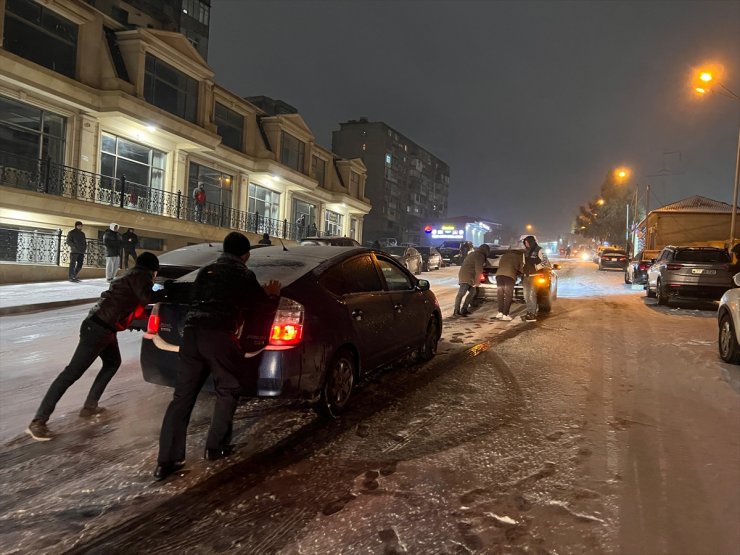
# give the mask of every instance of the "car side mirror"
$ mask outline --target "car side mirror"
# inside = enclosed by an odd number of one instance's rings
[[[552,265],[552,269],[557,270],[559,270],[561,267],[561,265],[556,263]]]
[[[738,273],[736,273],[733,277],[733,282],[734,282],[736,286],[740,287],[740,272]]]
[[[419,279],[417,283],[417,289],[420,291],[428,291],[430,288],[430,282],[427,280],[423,279]]]

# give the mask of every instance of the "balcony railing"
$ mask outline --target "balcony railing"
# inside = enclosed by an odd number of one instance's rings
[[[0,228],[0,262],[61,266],[69,265],[70,256],[69,249],[65,242],[62,231],[36,230]],[[100,268],[105,267],[105,250],[101,241],[88,239],[86,253],[83,261],[84,266]]]
[[[261,234],[266,233],[273,237],[291,240],[298,240],[307,234],[305,227],[283,220],[268,218],[258,212],[249,212],[235,209],[222,204],[208,202],[199,206],[191,196],[180,191],[170,192],[128,180],[125,175],[120,178],[106,176],[85,171],[53,162],[48,159],[33,159],[6,152],[0,151],[0,185],[87,202],[112,206],[125,210],[131,210],[181,220],[195,221],[224,228]]]

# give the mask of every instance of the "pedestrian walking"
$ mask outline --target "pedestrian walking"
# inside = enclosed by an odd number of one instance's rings
[[[194,206],[195,210],[194,211],[195,221],[202,222],[203,218],[204,210],[206,202],[206,193],[203,187],[202,183],[198,183],[196,187],[193,192]]]
[[[471,313],[469,309],[471,303],[476,296],[479,279],[490,250],[488,244],[483,244],[468,255],[461,265],[458,276],[459,289],[455,299],[453,315],[460,316],[467,316]]]
[[[106,253],[106,281],[112,282],[120,268],[120,262],[122,246],[123,242],[121,236],[118,232],[119,226],[115,223],[111,223],[108,230],[104,233],[102,238]]]
[[[267,245],[272,245],[269,234],[267,233],[263,233],[262,239],[258,242],[258,244]]]
[[[105,409],[97,405],[106,387],[121,365],[121,357],[117,339],[117,332],[126,329],[136,316],[142,313],[146,305],[159,299],[160,294],[152,291],[155,275],[159,268],[159,262],[156,256],[148,251],[137,257],[136,266],[111,284],[108,290],[102,293],[100,299],[82,322],[80,329],[79,342],[69,363],[51,384],[27,430],[34,439],[41,441],[53,439],[46,425],[58,402],[70,386],[84,374],[98,357],[102,360],[102,366],[93,382],[83,406],[79,413],[80,417],[87,418],[100,415]]]
[[[524,264],[523,255],[520,251],[509,250],[501,255],[496,273],[498,312],[494,318],[504,321],[511,321],[510,310],[513,298],[514,287],[517,276],[522,273]]]
[[[238,232],[230,232],[223,241],[223,254],[213,263],[202,268],[198,273],[193,286],[193,299],[186,319],[179,356],[180,361],[173,397],[165,413],[160,434],[158,460],[153,476],[159,481],[181,468],[185,460],[187,427],[197,397],[210,373],[213,377],[216,397],[210,429],[207,437],[204,458],[214,460],[229,456],[233,451],[231,443],[233,417],[242,388],[239,380],[256,384],[257,376],[245,376],[244,353],[237,335],[249,311],[261,303],[276,305],[280,294],[280,282],[270,281],[263,288],[258,282],[253,272],[245,267],[250,253],[250,242],[246,236]]]
[[[69,247],[70,253],[70,259],[68,276],[70,282],[80,282],[78,275],[82,268],[84,261],[84,256],[86,252],[86,238],[85,234],[82,230],[84,224],[80,221],[76,221],[73,229],[69,231],[66,237],[66,243]]]
[[[536,273],[543,268],[547,261],[547,257],[542,247],[538,245],[534,236],[528,235],[522,240],[525,248],[524,257],[523,280],[523,292],[526,305],[526,313],[522,317],[523,320],[530,322],[536,321],[538,309],[537,294],[537,288],[535,284]]]
[[[566,258],[570,258],[571,256],[572,249],[570,245],[567,245],[565,251],[565,256]]]
[[[139,243],[139,239],[133,228],[128,228],[127,232],[122,235],[123,263],[124,270],[128,270],[128,260],[130,256],[135,263],[137,258],[136,249]]]

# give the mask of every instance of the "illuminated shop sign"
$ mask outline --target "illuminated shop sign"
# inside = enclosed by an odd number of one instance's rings
[[[441,240],[454,239],[463,240],[465,235],[464,229],[458,228],[452,225],[443,225],[438,227],[428,226],[430,229],[432,239],[443,239]]]

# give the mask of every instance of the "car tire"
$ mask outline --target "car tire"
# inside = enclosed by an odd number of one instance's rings
[[[422,263],[417,261],[416,270],[414,273],[414,275],[420,275],[422,272]]]
[[[646,296],[648,298],[655,298],[656,295],[650,288],[649,282],[646,282],[645,286]]]
[[[658,301],[658,305],[668,305],[669,301],[668,297],[664,292],[662,284],[659,279],[656,283],[656,294]]]
[[[356,372],[356,362],[353,353],[348,349],[341,349],[332,359],[325,372],[324,383],[321,389],[319,400],[313,406],[314,410],[321,416],[331,419],[337,419],[348,405],[355,382]]]
[[[436,317],[433,316],[429,321],[424,341],[418,352],[418,356],[420,360],[426,362],[432,359],[436,354],[440,336],[439,323]]]
[[[726,362],[734,364],[740,364],[740,346],[737,341],[734,325],[731,315],[726,312],[720,317],[718,340],[719,356]]]
[[[600,263],[599,262],[598,270],[600,271],[604,271],[604,269]]]
[[[538,297],[538,308],[539,312],[546,313],[550,313],[552,308],[552,300],[549,294]]]
[[[428,262],[424,262],[422,266],[422,271],[425,272],[429,272],[430,270]]]
[[[632,280],[630,280],[629,275],[629,274],[626,270],[624,273],[624,280],[625,284],[632,284]]]

